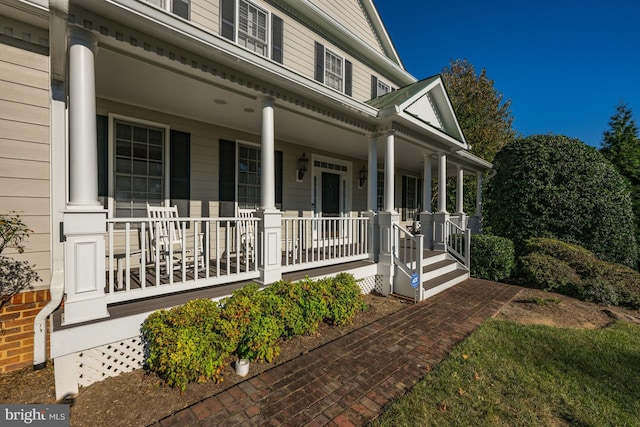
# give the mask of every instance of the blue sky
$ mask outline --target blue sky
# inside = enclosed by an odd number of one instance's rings
[[[473,64],[477,72],[485,68],[496,89],[511,101],[515,128],[524,135],[552,133],[578,138],[588,144],[599,147],[611,116],[620,100],[626,102],[633,112],[633,118],[640,122],[640,2],[633,0],[547,0],[531,1],[509,0],[461,0],[454,2],[426,0],[373,0],[376,5],[406,69],[419,80],[439,72],[453,59],[466,58]]]

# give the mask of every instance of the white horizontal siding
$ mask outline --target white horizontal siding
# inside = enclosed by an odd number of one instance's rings
[[[215,2],[211,0],[191,0],[191,21],[202,26],[212,33],[217,34],[219,33],[219,1]]]
[[[50,222],[49,85],[48,57],[43,55],[11,46],[0,44],[0,128],[2,132],[0,136],[0,213],[18,212],[24,222],[33,232],[24,243],[26,251],[18,255],[14,249],[5,250],[3,254],[31,263],[43,279],[48,280],[50,265],[51,228]]]

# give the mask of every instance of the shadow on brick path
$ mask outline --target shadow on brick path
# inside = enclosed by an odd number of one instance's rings
[[[264,426],[359,426],[367,423],[381,413],[385,405],[404,394],[434,366],[446,356],[454,345],[465,338],[487,318],[493,316],[520,291],[519,287],[475,279],[470,279],[422,302],[401,310],[296,358],[262,373],[191,406],[162,419],[153,426]]]

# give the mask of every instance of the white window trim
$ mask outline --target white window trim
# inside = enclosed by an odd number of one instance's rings
[[[163,191],[164,195],[164,205],[169,207],[170,203],[169,195],[170,189],[170,126],[164,123],[160,123],[134,117],[111,113],[108,113],[108,191],[107,214],[108,218],[114,218],[115,208],[114,210],[115,174],[115,164],[114,160],[115,152],[115,121],[119,120],[151,127],[160,128],[164,130],[164,185]]]
[[[241,0],[236,0],[234,3],[235,8],[234,19],[235,44],[241,48],[260,56],[269,59],[271,57],[270,53],[272,49],[272,15],[271,11],[267,10],[248,0],[242,0],[266,14],[266,54],[263,55],[240,44],[239,40],[240,32],[240,6],[239,4]]]
[[[325,46],[324,59],[324,74],[323,78],[325,86],[326,86],[341,93],[345,92],[345,75],[346,69],[345,65],[346,61],[344,56],[338,54],[334,51],[330,49]],[[341,60],[341,75],[340,77],[341,81],[341,85],[340,89],[335,88],[327,83],[327,74],[329,73],[327,65],[327,55],[330,54]],[[337,74],[331,73],[332,76]]]
[[[161,5],[159,6],[148,0],[146,0],[147,3],[154,7],[155,7],[172,14],[172,15],[177,17],[181,19],[185,19],[178,15],[173,12],[173,0],[161,0]],[[193,0],[188,0],[189,4],[189,9],[191,12],[191,5],[192,7],[191,1]]]

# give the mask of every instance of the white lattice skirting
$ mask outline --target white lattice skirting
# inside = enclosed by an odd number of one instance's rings
[[[372,275],[374,276],[369,276],[362,279],[358,281],[358,283],[361,289],[363,294],[368,294],[375,290],[376,291],[381,292],[382,285],[382,281],[381,276],[377,275]]]
[[[141,337],[137,336],[126,340],[90,349],[77,354],[76,363],[77,382],[79,386],[85,387],[110,377],[115,377],[122,373],[130,372],[143,366],[145,355],[144,347]]]

